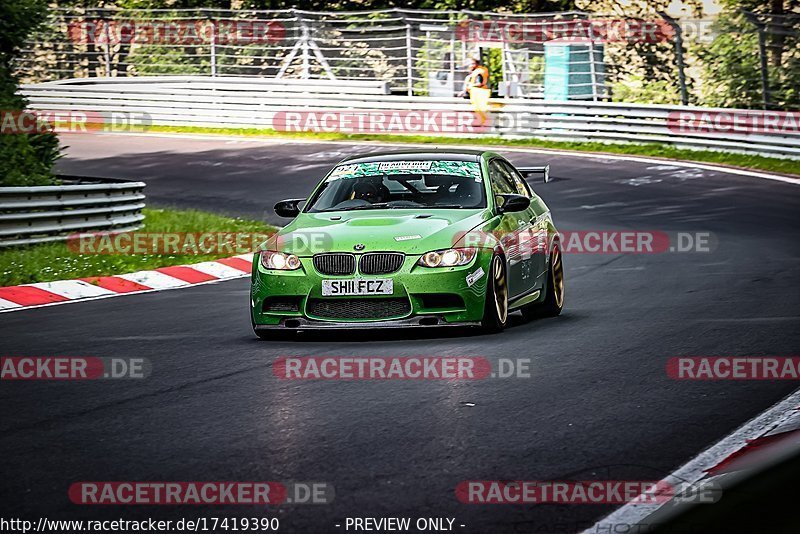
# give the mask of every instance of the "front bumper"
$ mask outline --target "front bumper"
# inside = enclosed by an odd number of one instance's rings
[[[351,322],[311,320],[303,317],[282,319],[279,324],[258,324],[254,326],[255,332],[283,330],[336,330],[340,329],[363,330],[399,328],[425,328],[479,326],[481,321],[446,322],[443,318],[432,316],[417,316],[403,319],[395,319],[375,321],[363,321]]]
[[[302,267],[295,271],[265,270],[255,255],[253,265],[251,291],[251,317],[256,330],[279,329],[376,328],[478,325],[483,316],[489,268],[492,255],[492,250],[481,249],[470,265],[448,268],[428,268],[417,265],[418,256],[407,256],[398,272],[385,275],[326,276],[315,271],[311,258],[301,258]],[[361,317],[357,318],[315,315],[312,309],[320,310],[320,302],[338,304],[342,301],[390,299],[403,302],[402,310],[388,317]],[[322,297],[322,279],[392,279],[394,292],[390,295],[347,297]],[[271,303],[284,298],[296,303],[293,309],[275,310]],[[444,302],[439,296],[449,296]],[[338,308],[329,305],[328,309]]]

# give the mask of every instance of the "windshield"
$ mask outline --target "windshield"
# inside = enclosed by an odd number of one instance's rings
[[[413,209],[417,208],[436,209],[466,209],[485,208],[486,202],[483,181],[478,163],[462,161],[403,161],[377,162],[339,165],[331,173],[317,193],[308,203],[307,212],[318,212],[381,209]]]

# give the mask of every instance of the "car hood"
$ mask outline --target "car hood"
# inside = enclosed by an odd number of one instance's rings
[[[269,240],[268,247],[305,257],[324,252],[349,252],[396,251],[408,254],[421,254],[433,250],[450,248],[465,233],[486,221],[489,215],[486,209],[435,209],[427,211],[419,210],[393,210],[348,211],[321,213],[302,213]],[[363,249],[356,249],[356,245],[363,245]]]

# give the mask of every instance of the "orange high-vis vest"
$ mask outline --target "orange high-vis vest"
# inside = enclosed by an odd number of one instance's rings
[[[471,71],[467,78],[467,83],[469,88],[477,87],[486,89],[488,87],[488,83],[489,73],[488,68],[482,65],[478,65],[473,71]],[[480,75],[480,82],[479,80]]]

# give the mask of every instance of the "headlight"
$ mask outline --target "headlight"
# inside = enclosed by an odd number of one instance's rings
[[[296,270],[300,268],[301,264],[299,259],[296,255],[273,251],[260,251],[260,261],[262,266],[267,269],[278,270]]]
[[[467,265],[473,260],[477,252],[476,248],[458,248],[429,252],[423,255],[418,262],[419,265],[430,267],[449,267]]]

